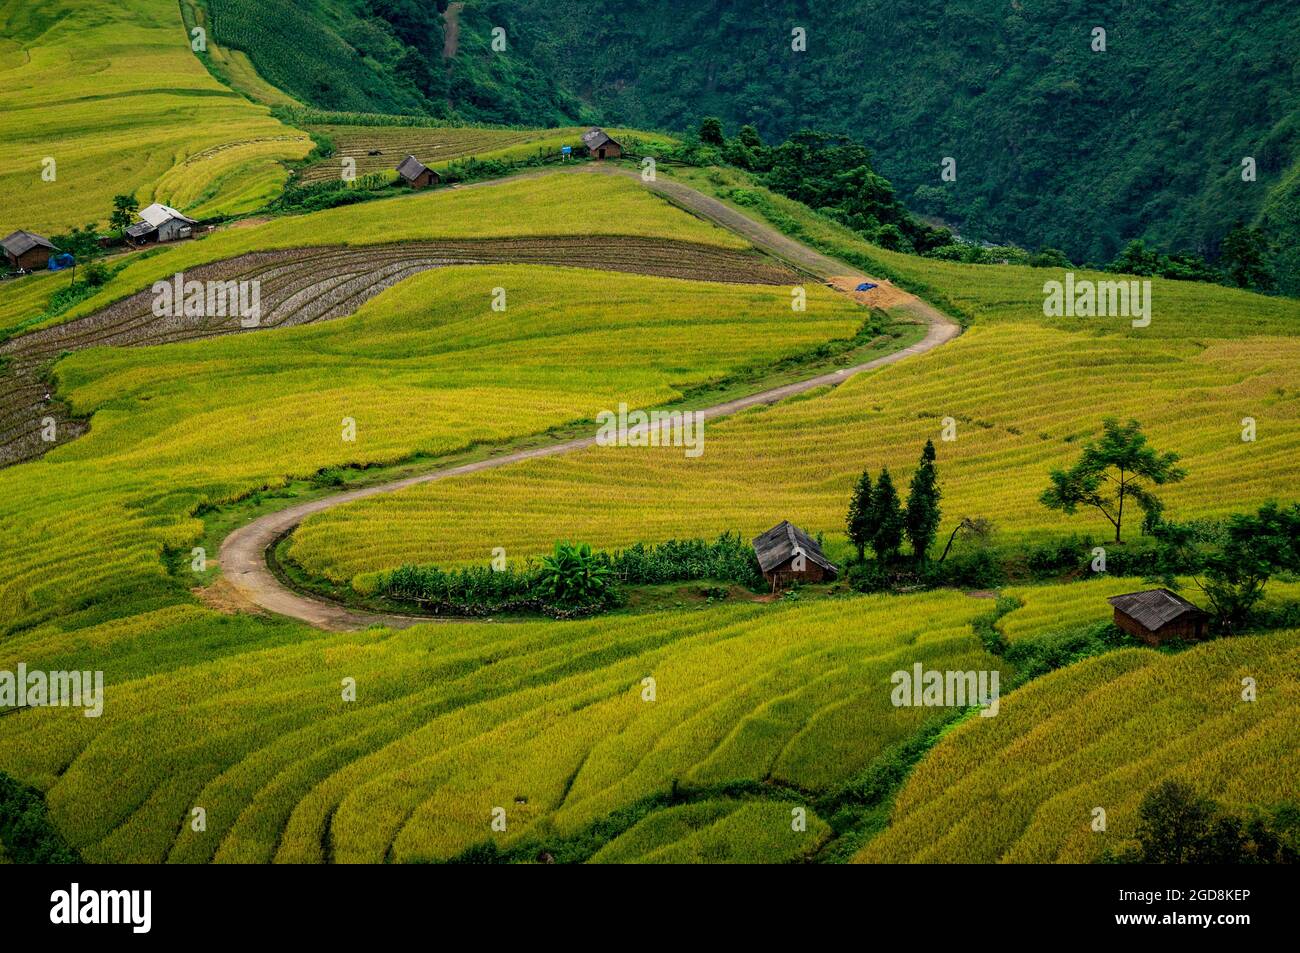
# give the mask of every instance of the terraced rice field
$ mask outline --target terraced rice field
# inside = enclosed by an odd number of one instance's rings
[[[1144,795],[1168,777],[1184,781],[1201,793],[1237,808],[1274,804],[1296,797],[1295,782],[1300,766],[1300,632],[1287,631],[1266,636],[1220,640],[1171,656],[1144,649],[1119,651],[1044,676],[1006,698],[997,718],[969,720],[945,737],[915,770],[896,801],[891,826],[857,854],[861,862],[1090,862],[1107,848],[1118,849],[1136,833],[1137,809]],[[1242,678],[1257,679],[1258,701],[1242,700]],[[1106,809],[1106,832],[1092,831],[1094,807]]]
[[[521,557],[545,551],[556,538],[580,538],[606,549],[644,540],[708,535],[730,530],[756,536],[779,515],[841,544],[845,503],[860,470],[886,465],[905,481],[926,438],[935,439],[943,486],[944,535],[963,517],[991,519],[1003,535],[1023,537],[1070,532],[1105,534],[1110,524],[1085,512],[1067,518],[1037,503],[1051,469],[1072,462],[1106,416],[1138,417],[1156,447],[1180,453],[1190,475],[1161,494],[1178,517],[1214,516],[1295,494],[1291,461],[1300,450],[1300,394],[1294,387],[1294,368],[1300,360],[1300,304],[1198,285],[1199,304],[1186,303],[1163,319],[1167,332],[1155,337],[1108,319],[1078,320],[1069,331],[1034,313],[1027,287],[1012,280],[1008,288],[985,287],[990,309],[1005,316],[977,323],[954,343],[843,385],[821,396],[746,414],[711,425],[705,454],[690,461],[666,448],[603,447],[357,502],[310,518],[295,534],[291,555],[315,573],[342,580],[409,562],[460,564],[479,561],[487,538]],[[1187,295],[1182,283],[1156,282],[1156,295]],[[1243,443],[1241,420],[1256,419],[1258,440]],[[955,420],[956,440],[942,441],[943,419]],[[980,281],[993,269],[964,266]],[[1023,294],[1013,309],[1004,296]],[[1250,333],[1265,320],[1268,334]]]
[[[559,130],[515,130],[502,128],[320,125],[308,127],[309,131],[327,137],[334,145],[334,155],[304,168],[299,175],[301,181],[308,183],[341,178],[343,158],[353,160],[357,176],[378,172],[394,173],[397,164],[408,154],[414,155],[427,166],[433,167],[470,156],[482,157],[518,146],[532,146],[531,152],[541,148],[558,148],[553,143],[562,139],[569,144],[578,144],[583,129],[575,128]]]
[[[692,242],[733,249],[749,249],[748,242],[730,232],[679,211],[641,187],[636,180],[610,176],[550,174],[452,190],[439,190],[301,215],[279,217],[250,226],[219,231],[197,240],[175,243],[129,257],[124,268],[95,295],[35,327],[69,321],[95,312],[177,273],[249,253],[345,244],[355,246],[447,239],[522,239],[626,236]],[[0,305],[0,328],[25,324],[45,309],[38,292],[25,291],[31,281],[50,294],[56,285],[36,276],[5,283]],[[574,211],[598,206],[605,216],[585,216]],[[20,302],[9,304],[9,291],[22,296]]]
[[[350,248],[345,246],[252,253],[186,271],[187,281],[258,281],[260,289],[260,329],[289,327],[348,315],[376,294],[424,270],[455,265],[499,263],[532,263],[632,272],[685,279],[792,285],[801,280],[793,272],[755,253],[694,243],[615,237],[594,242],[584,238],[562,237],[541,239],[418,242]],[[154,292],[146,289],[87,317],[24,335],[0,346],[0,358],[6,361],[0,380],[0,466],[37,456],[85,432],[85,422],[70,417],[64,404],[46,400],[45,368],[59,356],[89,347],[157,345],[244,331],[239,315],[159,318],[153,313]],[[56,420],[60,439],[49,443],[41,435],[48,419]]]
[[[694,281],[535,265],[483,265],[427,270],[375,296],[350,318],[152,347],[100,348],[80,351],[57,364],[59,394],[77,415],[90,416],[90,431],[38,460],[0,471],[0,573],[0,618],[10,628],[107,598],[107,592],[174,588],[160,555],[166,546],[188,549],[202,533],[191,511],[330,466],[390,462],[418,452],[441,454],[461,451],[476,441],[496,443],[582,419],[625,401],[634,406],[654,406],[677,398],[683,389],[854,334],[865,314],[859,306],[827,289],[809,287],[809,311],[792,323],[785,286]],[[491,311],[493,288],[507,288],[507,312]],[[355,443],[341,439],[345,416],[358,424]],[[637,347],[610,347],[623,339],[636,339]]]
[[[647,797],[701,793],[703,804],[652,813],[607,845],[599,859],[790,859],[814,852],[828,830],[810,807],[806,832],[792,830],[790,808],[851,779],[890,746],[948,710],[893,707],[889,674],[918,660],[937,667],[986,668],[997,663],[982,652],[968,622],[984,605],[953,592],[896,599],[875,598],[778,607],[746,605],[565,624],[431,626],[326,636],[204,660],[190,651],[187,666],[149,677],[112,676],[102,719],[51,708],[0,720],[0,764],[45,788],[53,820],[85,858],[94,861],[407,861],[444,859],[489,841],[506,850],[536,843],[538,852]],[[133,622],[89,626],[79,639],[117,657],[122,670],[144,670],[162,642],[158,630],[185,624],[173,608]],[[777,782],[770,800],[721,805],[708,792],[729,781]],[[23,635],[0,648],[0,658],[41,658],[36,635]],[[208,832],[198,835],[181,822],[197,804],[207,811]],[[343,678],[356,678],[357,701],[340,701]],[[506,831],[490,829],[494,807],[505,809]],[[643,679],[655,679],[655,701],[643,701]]]
[[[521,160],[539,154],[556,155],[565,144],[577,150],[581,145],[581,135],[589,127],[576,127],[522,130],[497,127],[467,127],[340,125],[324,124],[305,127],[311,132],[328,138],[334,144],[334,154],[302,169],[298,178],[306,184],[340,178],[343,170],[342,159],[352,159],[357,177],[372,173],[392,173],[394,178],[396,165],[409,153],[431,168],[440,169],[454,161],[474,157],[481,160]],[[611,128],[606,131],[616,139],[654,144],[670,141],[665,136],[636,130]]]
[[[0,141],[0,234],[20,227],[47,234],[108,217],[115,193],[133,192],[142,205],[161,200],[197,217],[252,210],[278,193],[288,175],[283,162],[304,157],[313,146],[308,136],[271,118],[268,108],[253,104],[215,81],[192,51],[178,4],[172,0],[54,0],[40,5],[9,3],[0,8]],[[42,177],[48,158],[55,160],[53,181]]]

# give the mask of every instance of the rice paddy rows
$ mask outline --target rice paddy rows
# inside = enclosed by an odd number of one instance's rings
[[[389,462],[420,452],[436,455],[462,451],[477,441],[499,443],[582,419],[623,402],[652,407],[678,398],[683,390],[854,334],[865,313],[851,301],[817,285],[809,286],[809,309],[792,322],[786,287],[693,281],[534,265],[481,265],[427,270],[381,292],[348,318],[152,347],[96,348],[76,352],[58,363],[59,394],[78,416],[90,416],[90,432],[41,458],[0,472],[0,624],[11,630],[77,605],[106,600],[108,592],[174,588],[161,558],[164,546],[188,551],[203,531],[190,512],[332,466]],[[492,311],[492,292],[507,288],[507,311]],[[342,439],[344,417],[356,421],[356,441]]]
[[[946,736],[915,770],[896,801],[891,826],[857,855],[862,862],[1090,862],[1108,847],[1118,849],[1136,833],[1138,807],[1144,795],[1167,778],[1182,780],[1200,792],[1238,809],[1296,798],[1295,780],[1300,774],[1300,649],[1296,630],[1258,637],[1218,640],[1172,656],[1141,648],[1112,653],[1042,677],[1004,699],[998,718],[970,720]],[[1243,678],[1257,681],[1257,701],[1243,700]],[[1106,831],[1093,830],[1094,808],[1105,809]]]
[[[213,79],[192,51],[178,5],[172,0],[55,0],[37,7],[7,3],[0,14],[0,138],[6,146],[0,156],[0,235],[20,227],[47,234],[108,217],[114,194],[132,192],[143,204],[160,200],[201,215],[244,212],[262,205],[279,191],[288,175],[283,161],[302,158],[312,147],[309,137],[272,119],[268,109],[249,102]]]
[[[334,144],[334,155],[304,168],[298,177],[307,183],[340,178],[343,158],[354,160],[354,173],[359,176],[377,172],[394,172],[396,165],[409,153],[430,167],[473,155],[479,156],[509,147],[534,143],[566,136],[578,144],[582,129],[550,130],[515,130],[503,128],[321,125],[308,127],[309,131],[325,136]]]
[[[1060,331],[1031,324],[976,326],[943,348],[846,383],[826,394],[710,424],[704,455],[689,460],[671,448],[600,447],[360,501],[311,517],[295,533],[291,554],[311,572],[340,580],[410,562],[448,565],[481,562],[495,545],[519,559],[547,550],[557,538],[579,538],[604,549],[639,541],[713,535],[728,529],[755,536],[781,516],[839,542],[850,489],[861,470],[886,465],[905,480],[925,439],[935,439],[943,491],[944,535],[963,517],[991,519],[1001,533],[1022,537],[1074,531],[1105,538],[1110,524],[1088,510],[1067,519],[1037,502],[1051,469],[1071,463],[1105,416],[1140,419],[1154,446],[1179,453],[1190,474],[1185,481],[1162,489],[1169,510],[1183,518],[1216,516],[1295,493],[1290,462],[1300,450],[1300,394],[1294,390],[1294,368],[1300,359],[1300,337],[1255,337],[1239,340],[1191,342]],[[1258,440],[1243,443],[1241,420],[1256,419]],[[954,420],[956,440],[942,441],[943,419]]]
[[[443,859],[492,839],[502,847],[573,834],[646,796],[740,780],[774,780],[811,793],[827,790],[865,769],[883,751],[941,712],[892,706],[890,673],[913,664],[964,669],[993,667],[968,626],[982,605],[955,592],[910,597],[904,613],[893,599],[873,598],[777,608],[747,605],[567,624],[432,626],[327,636],[193,664],[146,678],[112,680],[100,720],[50,708],[0,720],[0,763],[43,786],[56,825],[92,861],[402,861]],[[677,827],[677,845],[658,858],[747,850],[749,859],[787,859],[813,849],[827,830],[810,809],[807,833],[792,831],[789,803],[741,807],[713,832],[685,838],[680,812],[661,815],[652,825]],[[182,822],[195,805],[206,809],[208,830],[198,834]],[[615,854],[635,853],[645,827],[608,848]],[[508,829],[494,834],[490,826],[494,807],[504,807]],[[344,678],[356,678],[356,702],[340,700]],[[146,638],[153,621],[140,616],[130,640]],[[654,701],[643,700],[646,677],[654,678]],[[97,642],[99,626],[82,637]]]
[[[596,243],[576,236],[541,239],[444,241],[356,247],[328,247],[252,253],[193,269],[184,275],[188,281],[257,281],[260,289],[261,328],[285,327],[344,316],[386,288],[426,269],[454,265],[510,262],[561,265],[693,279],[789,285],[799,281],[795,273],[756,253],[692,243],[616,236]],[[0,467],[34,457],[85,432],[83,423],[70,419],[62,405],[47,402],[42,369],[57,356],[89,347],[163,344],[243,331],[240,315],[157,317],[153,312],[155,293],[147,289],[84,318],[36,331],[0,345],[0,357],[9,359],[0,377]],[[59,423],[63,438],[55,444],[42,439],[43,422],[51,417]]]
[[[531,240],[560,236],[603,241],[609,235],[690,242],[732,249],[749,249],[749,242],[730,232],[687,215],[625,177],[553,174],[429,192],[305,214],[279,217],[250,226],[222,230],[198,240],[157,247],[125,259],[123,268],[95,295],[43,323],[62,323],[91,314],[179,272],[251,253],[336,245],[363,246],[405,242],[474,239]],[[58,284],[40,275],[5,283],[0,305],[0,328],[27,324],[45,309],[38,293],[26,291],[30,283],[51,294]],[[585,207],[600,207],[602,216],[580,214]]]

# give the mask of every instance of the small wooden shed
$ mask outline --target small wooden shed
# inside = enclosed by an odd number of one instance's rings
[[[826,559],[819,544],[806,533],[788,521],[782,522],[753,540],[753,547],[762,572],[774,591],[793,582],[818,582],[835,579],[838,573],[837,567]]]
[[[1110,597],[1108,601],[1114,608],[1114,624],[1151,645],[1158,645],[1174,639],[1199,640],[1206,636],[1209,618],[1208,614],[1187,600],[1166,588],[1160,588]]]
[[[590,157],[600,160],[608,158],[619,158],[623,155],[621,143],[611,137],[598,127],[593,127],[581,136]]]
[[[422,189],[441,182],[440,174],[424,165],[412,155],[408,155],[397,167],[398,172],[407,185],[414,189]]]
[[[11,268],[32,271],[46,268],[50,257],[59,251],[49,240],[42,236],[23,230],[17,230],[0,241],[0,245]]]

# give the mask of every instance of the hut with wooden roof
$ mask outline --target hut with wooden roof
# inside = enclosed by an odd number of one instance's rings
[[[794,582],[820,582],[836,578],[839,569],[823,555],[820,545],[803,531],[785,520],[754,539],[753,546],[762,572],[774,591]]]
[[[1207,633],[1209,615],[1194,604],[1166,588],[1160,588],[1109,597],[1108,601],[1114,608],[1114,624],[1150,645],[1158,645],[1174,639],[1193,640],[1203,639]]]
[[[622,154],[622,145],[598,127],[593,127],[581,136],[589,156],[599,160],[609,158],[620,158]]]
[[[440,174],[430,169],[412,155],[407,155],[398,166],[396,170],[405,182],[413,189],[422,189],[441,182]]]
[[[60,251],[49,240],[40,235],[23,230],[17,230],[0,241],[0,245],[11,268],[15,270],[33,271],[46,268],[51,255]]]

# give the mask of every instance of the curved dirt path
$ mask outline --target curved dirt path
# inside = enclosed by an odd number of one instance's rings
[[[359,611],[330,601],[296,592],[282,585],[267,564],[267,550],[312,514],[377,494],[394,492],[416,485],[448,479],[525,461],[581,450],[596,444],[594,435],[491,458],[320,498],[259,517],[229,534],[222,542],[218,558],[224,577],[240,598],[254,607],[297,619],[326,630],[354,630],[376,625],[400,628],[450,619]],[[739,233],[756,246],[825,281],[843,286],[844,279],[865,280],[854,268],[807,247],[705,195],[680,183],[660,181],[649,186],[693,213]],[[876,359],[702,409],[704,419],[720,418],[754,406],[770,404],[821,386],[837,384],[857,374],[892,364],[942,345],[961,333],[958,325],[935,308],[912,295],[895,291],[892,310],[906,310],[929,327],[923,341]],[[602,174],[637,174],[605,167],[585,166]],[[865,304],[872,304],[871,292],[851,294]]]

